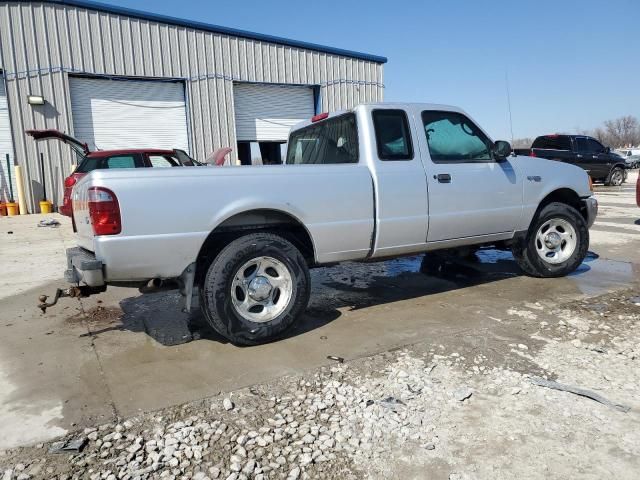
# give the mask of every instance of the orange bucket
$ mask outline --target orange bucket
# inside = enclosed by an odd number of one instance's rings
[[[17,203],[13,202],[8,202],[4,205],[6,206],[7,215],[10,216],[14,216],[19,215],[19,207]]]

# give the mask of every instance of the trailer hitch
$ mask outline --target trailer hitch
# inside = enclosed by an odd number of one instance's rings
[[[46,309],[56,304],[60,298],[68,297],[75,298],[82,296],[82,292],[81,287],[72,287],[65,289],[57,288],[53,299],[50,303],[46,300],[50,297],[46,295],[42,295],[38,297],[39,302],[38,307],[41,309],[42,313],[46,313]]]
[[[92,295],[106,292],[107,286],[105,285],[94,287],[84,285],[82,286],[75,286],[64,289],[57,288],[53,299],[50,303],[46,300],[50,297],[46,295],[42,295],[38,298],[39,302],[38,306],[45,314],[47,308],[56,304],[60,298],[68,297],[73,298],[88,297]]]

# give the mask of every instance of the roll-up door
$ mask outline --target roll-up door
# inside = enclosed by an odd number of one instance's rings
[[[90,149],[154,148],[167,149],[176,148],[188,151],[188,134],[184,87],[184,83],[178,82],[98,79],[90,78],[70,77],[70,86],[74,133],[74,137],[88,143]]]
[[[287,140],[290,128],[298,122],[310,119],[314,114],[314,96],[312,87],[300,86],[287,86],[262,84],[234,83],[234,93],[236,132],[237,141],[278,142]]]

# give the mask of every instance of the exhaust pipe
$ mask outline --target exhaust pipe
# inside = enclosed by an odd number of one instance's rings
[[[164,291],[175,290],[179,288],[178,283],[174,280],[167,280],[159,278],[153,278],[147,282],[147,284],[139,288],[139,291],[144,294],[159,292]]]

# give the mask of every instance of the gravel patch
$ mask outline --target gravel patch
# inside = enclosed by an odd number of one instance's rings
[[[479,349],[477,339],[426,344],[326,367],[306,375],[248,388],[222,396],[84,430],[61,440],[84,438],[86,444],[80,453],[51,454],[48,444],[5,452],[0,458],[2,480],[47,478],[60,480],[81,479],[271,479],[446,478],[450,479],[501,478],[636,478],[640,468],[640,309],[636,291],[554,307],[535,305],[535,315],[523,305],[513,309],[498,325],[502,328],[518,325],[519,337],[506,339],[494,332],[483,338]],[[628,413],[617,412],[586,398],[533,385],[528,378],[538,376],[597,391],[601,395],[631,408]]]

